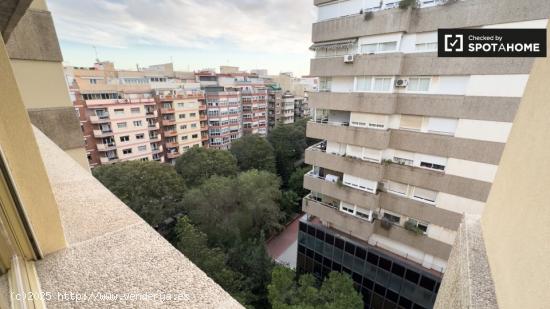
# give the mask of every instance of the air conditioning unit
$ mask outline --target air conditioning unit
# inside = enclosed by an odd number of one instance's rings
[[[344,63],[353,63],[354,61],[354,55],[350,54],[349,55],[345,55],[344,58]]]
[[[407,87],[409,81],[406,79],[396,79],[395,83],[395,87],[399,87],[402,88]]]

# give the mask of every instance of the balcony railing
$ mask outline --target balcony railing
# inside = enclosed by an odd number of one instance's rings
[[[165,131],[164,134],[165,137],[172,137],[177,136],[177,131],[173,130],[169,130],[171,131]]]
[[[311,119],[310,122],[322,124],[325,124],[335,126],[343,126],[347,127],[351,124],[348,122],[344,122],[330,121],[327,119]]]
[[[165,126],[169,126],[174,125],[176,124],[176,120],[174,119],[163,119],[162,121],[162,125]]]
[[[109,115],[110,114],[106,113],[102,115],[94,115],[90,116],[90,121],[93,125],[94,124],[106,123],[110,121]]]
[[[115,143],[111,143],[105,144],[101,143],[103,144],[97,144],[97,150],[100,151],[107,151],[116,150],[116,146]]]
[[[113,132],[110,130],[106,131],[98,130],[93,130],[93,133],[94,137],[99,138],[100,138],[106,137],[113,136]]]
[[[169,152],[171,153],[167,153],[167,157],[170,159],[174,159],[179,157],[180,155],[181,157],[181,153],[177,152]]]
[[[151,124],[149,123],[148,125],[148,129],[151,130],[158,130],[160,127],[158,121],[157,123]]]

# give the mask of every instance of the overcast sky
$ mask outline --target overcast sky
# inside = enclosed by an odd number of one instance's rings
[[[49,8],[52,13],[66,64],[76,66],[91,66],[96,58],[93,46],[96,46],[99,59],[114,61],[117,68],[134,69],[136,65],[145,66],[173,61],[177,70],[195,70],[203,68],[215,68],[221,65],[232,65],[247,69],[268,69],[270,74],[292,71],[297,75],[305,75],[309,73],[311,25],[316,14],[312,0],[83,0],[48,0]]]

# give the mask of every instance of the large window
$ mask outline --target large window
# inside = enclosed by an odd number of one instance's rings
[[[410,79],[409,77],[409,82],[407,90],[409,91],[420,92],[425,92],[429,91],[431,81],[431,77],[411,77]]]
[[[332,79],[329,77],[321,77],[319,81],[320,82],[319,86],[319,90],[322,91],[327,92],[331,91],[331,87]]]
[[[397,51],[397,41],[393,41],[389,42],[385,42],[377,43],[365,44],[361,45],[361,53],[364,54],[370,54],[388,52],[393,52]]]
[[[356,91],[365,92],[387,92],[391,91],[392,79],[391,77],[379,77],[365,76],[361,76],[356,78]]]
[[[416,199],[429,203],[435,203],[437,196],[437,192],[417,187],[414,188],[413,198]]]

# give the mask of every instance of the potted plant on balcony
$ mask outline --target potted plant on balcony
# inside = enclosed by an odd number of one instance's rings
[[[424,231],[418,227],[416,222],[413,220],[410,219],[406,221],[404,225],[405,229],[414,233],[417,235],[423,235],[424,233]]]
[[[401,0],[399,3],[399,7],[400,9],[417,8],[418,4],[417,0]]]
[[[381,227],[386,230],[392,229],[391,228],[393,224],[392,223],[392,222],[385,218],[382,218],[381,221]]]

